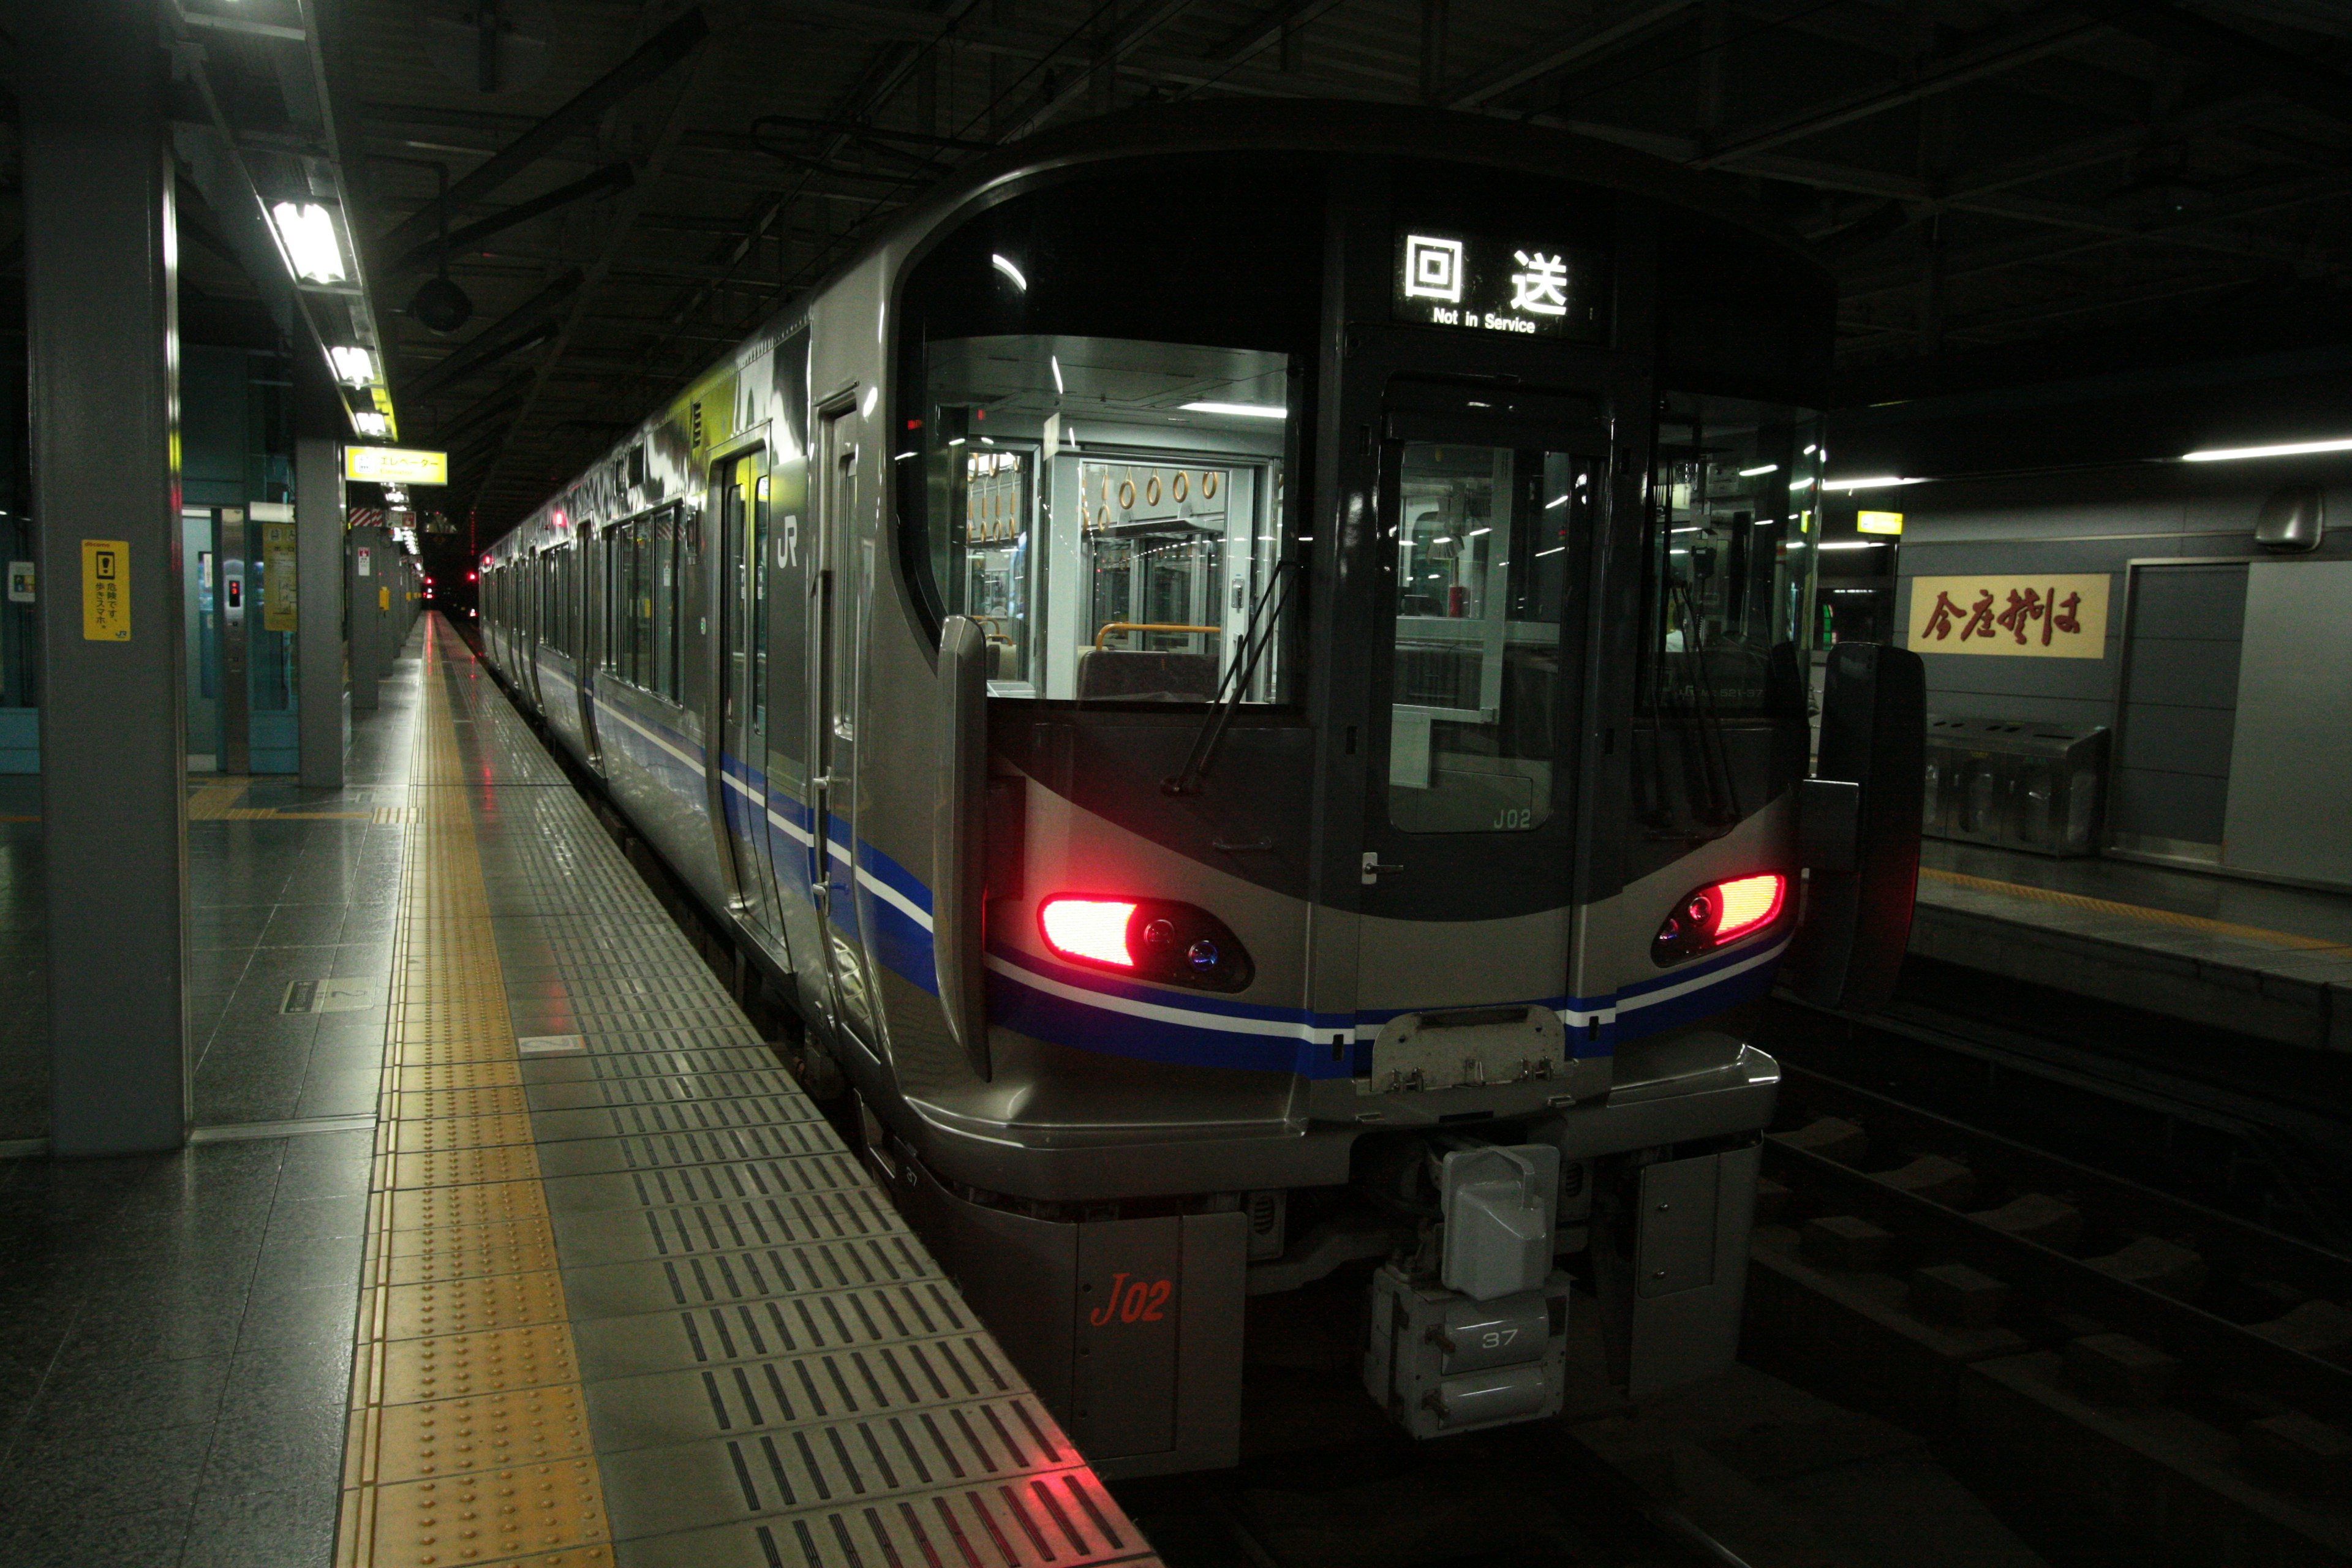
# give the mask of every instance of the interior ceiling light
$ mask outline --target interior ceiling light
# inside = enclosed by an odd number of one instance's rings
[[[1778,471],[1780,464],[1766,464],[1760,466],[1739,470],[1739,478],[1758,477]]]
[[[298,279],[324,283],[346,281],[347,273],[331,214],[324,206],[310,203],[279,202],[272,207],[272,218]]]
[[[2352,450],[2352,437],[2328,440],[2229,448],[2203,449],[2184,454],[2181,460],[2190,462],[2225,461],[2314,454]]]
[[[1818,548],[1823,551],[1843,550],[1854,550],[1881,547],[1892,542],[1873,540],[1853,540],[1849,541],[1831,541],[1820,542]]]
[[[363,435],[373,437],[383,437],[389,435],[389,422],[383,414],[371,411],[362,411],[353,415],[354,426]]]
[[[1921,479],[1893,476],[1874,476],[1871,477],[1822,480],[1823,489],[1846,491],[1896,487],[1924,482]]]
[[[1014,263],[1001,254],[992,255],[992,264],[993,268],[1010,280],[1019,289],[1025,292],[1028,287],[1025,278]]]
[[[345,384],[356,386],[367,385],[374,380],[375,371],[372,354],[364,348],[354,346],[341,346],[329,349],[330,358],[338,378]]]
[[[1268,405],[1214,401],[1196,401],[1181,405],[1183,411],[1249,417],[1279,419],[1286,418],[1287,411],[1285,405]]]

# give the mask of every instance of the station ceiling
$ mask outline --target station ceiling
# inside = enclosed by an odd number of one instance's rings
[[[1420,103],[1566,128],[1711,173],[1774,207],[1818,247],[1841,278],[1840,363],[1860,372],[2138,323],[2160,323],[2254,290],[2333,291],[2352,268],[2352,6],[2336,0],[284,0],[314,39],[404,440],[451,450],[450,510],[492,539],[759,320],[816,279],[900,208],[990,148],[1073,119],[1160,99],[1297,97]],[[236,70],[240,52],[290,47],[248,26],[198,29],[205,54],[249,91],[222,110],[238,138],[267,135],[268,73]],[[473,309],[454,331],[429,331],[409,302],[444,268]],[[250,19],[276,0],[200,0]]]

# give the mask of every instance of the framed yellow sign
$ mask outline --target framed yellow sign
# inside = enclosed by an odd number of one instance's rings
[[[125,540],[82,540],[84,639],[126,643],[131,637],[128,571],[129,544]]]
[[[2045,658],[2104,658],[2110,579],[2105,573],[2092,574],[1924,576],[1911,579],[1907,645],[1914,652]]]
[[[345,447],[345,479],[357,481],[442,486],[446,484],[446,455],[444,451],[368,446]]]

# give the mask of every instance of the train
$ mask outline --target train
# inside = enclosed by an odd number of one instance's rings
[[[1697,174],[1561,132],[1433,110],[1323,102],[1157,105],[1029,137],[957,175],[702,373],[480,557],[480,638],[499,678],[738,941],[852,1094],[866,1160],[1095,1467],[1115,1478],[1234,1464],[1252,1300],[1304,1291],[1359,1348],[1366,1397],[1421,1438],[1544,1418],[1562,1408],[1570,1313],[1592,1313],[1610,1380],[1633,1399],[1724,1368],[1735,1354],[1760,1145],[1780,1074],[1746,1020],[1776,982],[1843,1005],[1884,994],[1903,950],[1916,867],[1924,710],[1916,656],[1822,638],[1814,595],[1834,285],[1778,220]]]

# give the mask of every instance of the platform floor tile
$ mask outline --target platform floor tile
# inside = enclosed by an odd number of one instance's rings
[[[408,797],[414,840],[395,934],[339,1552],[347,1565],[531,1563],[543,1568],[717,1567],[1001,1568],[1153,1561],[1146,1543],[861,1165],[761,1040],[482,669],[435,623]]]

